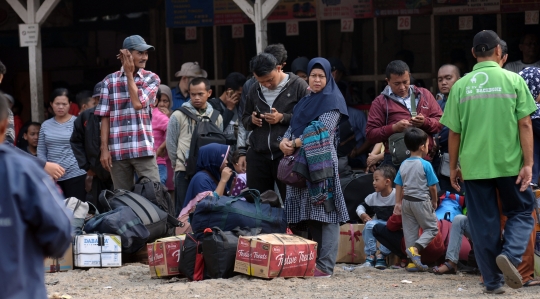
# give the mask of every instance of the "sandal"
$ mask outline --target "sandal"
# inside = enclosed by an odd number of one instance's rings
[[[452,266],[449,262],[445,261],[444,263],[438,266],[435,266],[432,270],[432,272],[436,275],[452,274],[456,274],[456,268]],[[447,270],[443,272],[441,271],[440,267],[444,266],[443,265],[447,267]]]
[[[540,286],[540,280],[537,280],[531,279],[529,280],[523,284],[523,287],[529,287],[536,286]]]

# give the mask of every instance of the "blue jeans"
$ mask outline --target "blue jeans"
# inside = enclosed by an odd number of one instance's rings
[[[532,215],[535,200],[531,188],[527,188],[524,192],[519,192],[519,185],[515,184],[517,176],[490,179],[474,180],[465,180],[465,198],[468,211],[468,219],[476,260],[484,280],[484,284],[489,291],[504,285],[503,276],[495,261],[498,255],[503,254],[516,266],[521,263],[521,258],[529,242],[530,235],[533,228],[534,222]],[[502,208],[502,214],[508,218],[504,228],[504,242],[500,236],[501,232],[499,208],[497,201],[497,190],[499,191]]]
[[[185,178],[187,172],[183,171],[176,171],[175,174],[175,211],[176,215],[179,215],[184,205],[184,203],[187,191],[189,184],[189,180]]]
[[[466,236],[467,238],[471,238],[469,227],[469,222],[467,216],[463,215],[456,215],[453,220],[449,238],[448,246],[446,255],[446,259],[456,264],[458,264],[461,247],[463,236]]]
[[[375,225],[380,223],[386,225],[386,221],[377,219],[374,219],[369,221],[365,224],[364,229],[362,235],[365,245],[364,251],[366,256],[375,255],[377,250],[377,241],[373,234],[373,228]],[[389,255],[392,252],[381,244],[380,243],[379,249],[381,253],[385,256]]]
[[[160,182],[164,185],[165,185],[168,178],[167,169],[167,165],[159,164],[158,165],[159,174],[160,178]]]
[[[532,119],[533,135],[533,142],[534,140],[533,149],[533,158],[534,162],[532,170],[532,179],[531,183],[538,184],[540,169],[540,119],[534,119],[533,121]]]

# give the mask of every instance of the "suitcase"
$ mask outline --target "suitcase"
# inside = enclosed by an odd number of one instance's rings
[[[356,213],[357,207],[364,201],[367,196],[375,191],[373,185],[373,173],[352,172],[344,176],[340,177],[340,182],[346,205],[350,220],[351,223],[360,223],[361,221],[359,217]]]
[[[222,196],[218,197],[214,196],[208,196],[199,202],[196,207],[191,223],[191,227],[195,233],[201,233],[207,228],[219,227],[222,231],[230,231],[237,227],[261,228],[261,234],[272,233],[285,233],[287,226],[287,222],[283,208],[272,207],[271,204],[261,203],[260,194],[257,190],[249,190],[236,197],[232,197]],[[246,196],[253,196],[254,204],[240,199]]]

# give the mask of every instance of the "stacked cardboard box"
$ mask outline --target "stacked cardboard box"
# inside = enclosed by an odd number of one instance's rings
[[[121,252],[121,240],[119,236],[110,234],[88,234],[84,235],[79,235],[75,237],[74,244],[74,258],[76,267],[119,267],[122,265]]]
[[[186,237],[185,235],[178,235],[180,236],[175,236],[159,239],[152,243],[147,244],[148,261],[151,277],[157,277],[159,278],[179,275],[180,252]]]
[[[298,277],[313,276],[316,261],[317,251],[317,243],[295,235],[279,234],[265,234],[267,235],[249,236],[243,236],[239,238],[234,271],[245,274],[264,278],[283,277]]]
[[[363,240],[362,233],[364,229],[364,224],[350,224],[346,223],[340,227],[340,235],[338,249],[338,253],[336,262],[341,263],[357,264],[365,262],[366,256],[364,250],[365,245]]]

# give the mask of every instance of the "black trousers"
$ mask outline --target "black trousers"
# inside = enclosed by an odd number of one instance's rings
[[[281,159],[277,159],[273,160],[265,158],[263,155],[257,153],[251,149],[249,149],[246,156],[247,170],[246,168],[247,186],[251,189],[256,189],[262,193],[268,190],[275,190],[274,184],[277,184],[282,201],[285,201],[286,191],[286,185],[277,179],[278,166]]]
[[[372,231],[374,236],[378,241],[401,259],[407,258],[406,254],[402,251],[401,246],[404,235],[402,230],[396,231],[390,231],[385,224],[379,223],[374,226]]]
[[[57,182],[64,194],[64,198],[74,197],[82,201],[86,201],[86,193],[85,186],[86,174],[79,176],[65,180]]]
[[[99,196],[103,190],[108,190],[113,191],[114,189],[112,179],[105,180],[101,180],[96,176],[94,176],[92,180],[92,187],[89,193],[90,196],[87,196],[87,200],[96,206],[96,207],[100,213],[101,213],[105,212],[108,208],[102,207],[100,203],[99,202]]]

